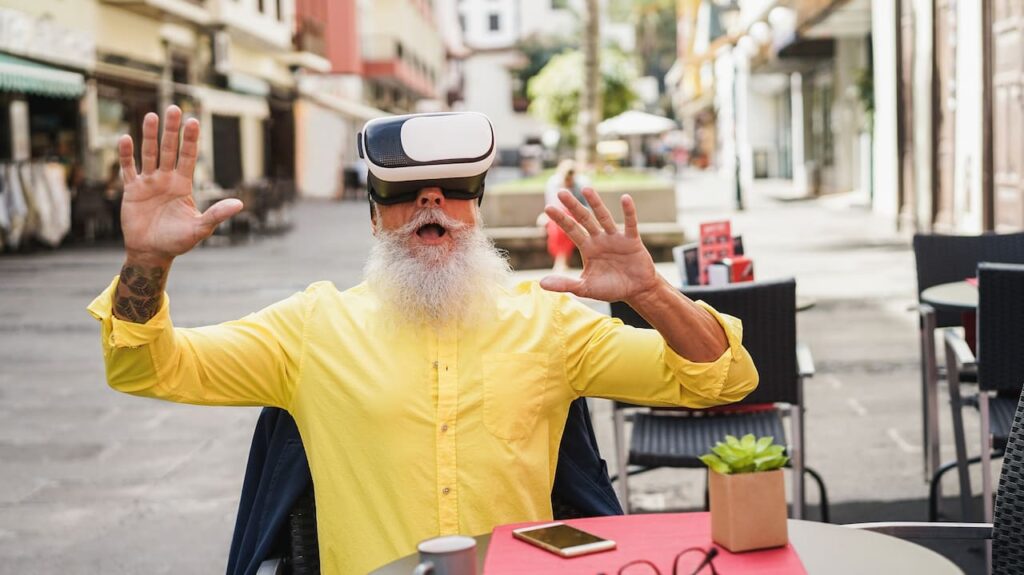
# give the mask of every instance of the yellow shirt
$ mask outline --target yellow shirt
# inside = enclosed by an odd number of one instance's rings
[[[323,573],[363,573],[415,551],[416,542],[443,534],[482,534],[503,523],[551,519],[550,497],[560,440],[570,402],[583,394],[638,403],[703,407],[740,400],[757,386],[757,372],[741,341],[741,321],[712,311],[727,333],[729,347],[715,363],[692,363],[675,354],[656,331],[631,328],[580,303],[571,296],[544,291],[534,282],[511,289],[493,287],[496,305],[474,325],[437,329],[411,326],[399,329],[381,320],[381,301],[363,284],[343,292],[323,281],[243,319],[201,328],[173,328],[166,294],[160,312],[144,325],[113,318],[110,301],[116,281],[90,304],[89,311],[102,322],[102,342],[109,384],[121,392],[179,402],[209,405],[268,405],[287,409],[297,422],[309,460],[316,492],[319,541]]]

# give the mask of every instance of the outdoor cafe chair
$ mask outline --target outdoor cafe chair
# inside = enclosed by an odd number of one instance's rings
[[[964,325],[959,312],[937,309],[921,301],[921,292],[933,286],[964,280],[975,275],[977,266],[981,261],[1015,263],[1024,263],[1024,233],[1008,234],[956,235],[916,234],[912,240],[916,266],[921,356],[922,395],[922,427],[925,440],[924,461],[925,475],[929,480],[939,468],[938,391],[939,381],[946,377],[946,371],[938,362],[936,355],[935,329],[957,327]],[[958,382],[976,382],[976,374],[965,366]],[[954,424],[954,434],[963,434],[962,428]]]
[[[997,575],[1013,575],[1024,573],[1024,392],[1018,397],[1006,438],[1002,469],[995,495],[993,518],[991,523],[888,522],[851,524],[846,527],[873,531],[909,540],[990,540],[991,550],[990,558],[991,572]],[[988,372],[982,368],[980,373],[983,378]]]
[[[319,573],[319,555],[315,497],[308,463],[296,423],[286,410],[268,407],[261,411],[252,440],[227,567],[227,575],[309,575]],[[585,397],[571,402],[562,437],[551,496],[553,518],[568,519],[587,516],[617,515],[623,514],[609,479],[605,462],[601,459]]]
[[[973,353],[962,336],[952,330],[945,333],[945,343],[951,407],[955,420],[961,420],[961,410],[965,404],[977,408],[980,414],[981,440],[980,457],[968,460],[962,425],[956,427],[957,468],[961,487],[960,499],[965,521],[969,518],[971,492],[968,471],[968,463],[981,461],[984,521],[992,521],[991,457],[1003,452],[1013,423],[1014,405],[1024,386],[1024,264],[981,263],[978,268],[977,354]],[[977,373],[978,396],[965,398],[959,385],[960,373],[971,369]],[[949,465],[938,471],[933,479],[930,501],[931,511],[936,507],[936,486]]]
[[[804,516],[804,472],[810,474],[820,486],[822,518],[828,522],[827,493],[819,475],[804,465],[803,381],[814,374],[813,360],[809,349],[796,341],[796,281],[790,278],[782,280],[731,284],[724,286],[689,286],[682,288],[682,293],[693,300],[702,300],[721,312],[739,318],[743,323],[743,343],[757,367],[760,382],[757,388],[738,404],[702,410],[679,408],[647,408],[615,401],[613,412],[618,471],[615,477],[626,513],[630,513],[628,475],[662,467],[705,468],[698,456],[709,452],[717,441],[722,441],[727,434],[739,437],[748,433],[774,437],[777,442],[786,444],[783,416],[788,415],[792,433],[787,449],[793,470],[793,516],[798,519]],[[611,315],[634,327],[649,328],[649,324],[624,302],[613,302],[611,306]],[[633,422],[627,447],[625,429],[627,417]]]

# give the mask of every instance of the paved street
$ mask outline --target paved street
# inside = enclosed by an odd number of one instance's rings
[[[63,248],[51,253],[0,257],[0,489],[0,573],[215,573],[223,570],[256,409],[197,408],[128,397],[109,390],[104,383],[96,323],[84,308],[118,271],[122,254],[115,246]],[[796,276],[800,297],[815,300],[815,307],[799,315],[799,336],[814,352],[819,374],[807,385],[807,461],[825,477],[838,521],[923,517],[926,487],[922,479],[916,316],[906,309],[914,300],[914,267],[908,238],[893,233],[891,223],[872,215],[851,195],[804,201],[787,201],[785,183],[763,183],[749,193],[747,212],[732,213],[729,183],[707,174],[688,174],[679,181],[680,218],[692,234],[700,221],[730,216],[762,278]],[[296,208],[294,232],[235,245],[209,245],[176,262],[169,289],[177,326],[199,325],[238,317],[288,295],[315,280],[328,279],[343,289],[357,283],[370,240],[366,204],[301,202]],[[693,508],[703,500],[703,481],[699,472],[660,470],[633,479],[635,503],[646,510]],[[594,414],[604,455],[615,468],[608,403],[596,401]],[[664,263],[659,269],[674,278],[674,267]],[[944,456],[952,456],[951,441],[945,440]],[[522,272],[524,278],[541,277],[540,272]],[[948,437],[948,413],[942,431]]]

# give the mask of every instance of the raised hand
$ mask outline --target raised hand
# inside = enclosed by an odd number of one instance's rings
[[[606,301],[627,301],[652,290],[659,285],[659,278],[652,258],[640,239],[635,205],[630,195],[622,195],[621,202],[625,223],[624,230],[620,230],[598,194],[589,188],[582,191],[594,212],[589,211],[567,190],[560,191],[558,197],[569,212],[555,206],[548,206],[544,212],[563,229],[581,252],[584,271],[579,279],[557,276],[547,276],[540,282],[543,288],[551,291],[570,292],[579,296]]]
[[[192,180],[198,152],[199,122],[193,118],[185,122],[183,139],[179,155],[179,133],[183,114],[177,106],[171,106],[165,111],[163,132],[159,148],[157,143],[159,120],[156,114],[150,113],[145,116],[143,125],[142,160],[141,173],[136,170],[133,143],[130,136],[122,136],[118,144],[119,157],[125,186],[121,214],[126,253],[129,260],[149,263],[155,265],[168,265],[173,258],[190,250],[202,240],[212,234],[217,225],[242,210],[242,203],[236,199],[221,200],[201,214],[197,209],[192,194]]]

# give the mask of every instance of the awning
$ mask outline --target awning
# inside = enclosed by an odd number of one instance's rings
[[[63,98],[79,98],[85,93],[85,82],[82,74],[67,71],[4,54],[0,54],[0,91],[16,92]]]
[[[634,110],[629,110],[609,119],[600,122],[597,127],[598,134],[603,137],[630,136],[656,135],[678,128],[676,122],[665,117]]]
[[[205,87],[196,87],[192,94],[200,101],[203,107],[212,114],[235,116],[250,116],[259,119],[266,119],[269,115],[269,108],[266,98],[248,95]]]
[[[359,121],[367,121],[371,119],[392,115],[384,111],[353,101],[348,100],[329,94],[306,92],[302,92],[303,96],[318,104],[334,111],[346,117]]]

